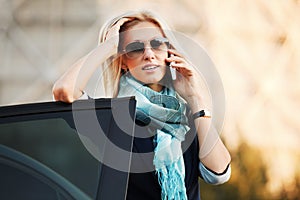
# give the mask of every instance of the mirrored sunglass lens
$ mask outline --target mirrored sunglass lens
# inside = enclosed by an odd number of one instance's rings
[[[126,50],[126,54],[130,57],[133,57],[139,54],[143,53],[144,49],[144,43],[140,42],[135,42],[128,44],[125,49]]]
[[[153,49],[162,50],[166,49],[167,47],[167,40],[164,40],[162,37],[161,39],[157,38],[158,39],[154,39],[150,41],[151,46]]]

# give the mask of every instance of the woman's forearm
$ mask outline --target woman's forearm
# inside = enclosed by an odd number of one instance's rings
[[[230,162],[231,158],[229,153],[227,149],[220,138],[218,133],[215,128],[212,124],[212,118],[198,117],[194,121],[197,132],[199,144],[199,157],[201,162],[208,168],[218,173],[222,173]],[[199,111],[207,108],[203,102],[200,96],[196,96],[188,100],[193,114]]]
[[[87,55],[81,58],[68,69],[55,83],[52,90],[55,100],[60,101],[68,102],[70,103],[77,99],[81,96],[83,91],[92,75],[99,66],[107,59],[114,54],[113,46],[109,43],[103,43],[93,50]]]

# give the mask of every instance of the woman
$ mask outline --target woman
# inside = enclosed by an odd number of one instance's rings
[[[211,119],[206,109],[199,87],[200,77],[182,54],[177,51],[179,47],[170,33],[166,31],[168,27],[152,13],[144,11],[126,13],[111,20],[101,29],[99,42],[99,46],[74,64],[55,84],[53,88],[53,93],[56,100],[67,102],[72,102],[77,99],[82,98],[87,95],[83,92],[88,81],[97,68],[101,65],[103,74],[104,88],[108,97],[136,96],[137,102],[137,116],[133,151],[138,153],[153,152],[152,162],[153,172],[147,169],[142,173],[130,173],[127,195],[127,199],[200,199],[198,179],[199,176],[209,183],[214,184],[220,184],[226,182],[230,176],[230,154],[218,136],[210,131]],[[203,141],[210,141],[210,150],[203,153],[202,148],[208,145]],[[170,67],[176,70],[176,80],[171,79]],[[187,145],[185,142],[187,137],[193,137]],[[133,162],[141,163],[144,161],[138,159]]]

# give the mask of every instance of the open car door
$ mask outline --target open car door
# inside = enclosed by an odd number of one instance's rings
[[[0,199],[81,199],[114,200],[125,199],[126,195],[131,159],[131,153],[133,141],[136,102],[133,96],[124,98],[79,100],[71,104],[59,102],[47,102],[0,107]]]

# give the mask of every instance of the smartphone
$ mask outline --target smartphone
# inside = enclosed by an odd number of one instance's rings
[[[176,69],[172,67],[172,64],[175,62],[171,62],[169,65],[171,74],[172,80],[176,80]],[[173,54],[169,55],[172,56],[173,56]]]

